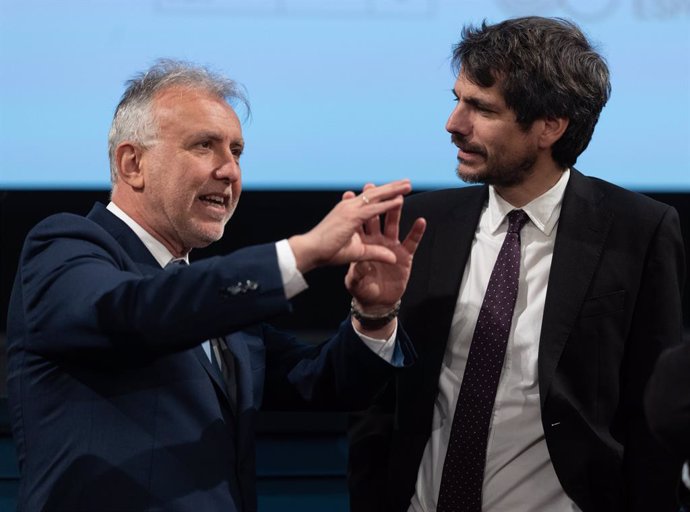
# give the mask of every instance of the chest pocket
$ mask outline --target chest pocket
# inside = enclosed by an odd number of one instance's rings
[[[614,292],[589,298],[583,303],[580,315],[581,318],[599,316],[611,314],[623,311],[625,306],[626,292],[625,290],[620,290]]]

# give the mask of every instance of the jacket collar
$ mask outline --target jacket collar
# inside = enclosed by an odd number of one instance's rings
[[[143,274],[149,275],[163,269],[145,245],[126,223],[117,217],[111,212],[101,203],[96,203],[87,216],[87,218],[98,224],[110,234],[117,241],[127,254],[135,263]]]

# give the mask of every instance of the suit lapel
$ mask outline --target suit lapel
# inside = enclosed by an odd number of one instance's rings
[[[409,425],[424,433],[430,424],[433,405],[437,392],[440,372],[461,282],[474,239],[479,217],[488,194],[488,187],[470,187],[457,190],[445,197],[431,192],[428,197],[432,204],[423,204],[420,212],[427,216],[428,230],[415,257],[414,267],[406,295],[403,299],[402,324],[410,336],[420,356],[418,362],[401,374],[398,380],[398,412],[401,424]],[[453,204],[440,215],[436,213],[439,207],[444,207],[449,201]]]
[[[96,203],[87,217],[101,226],[118,242],[132,262],[143,275],[153,275],[164,271],[148,249],[135,233],[121,220],[109,211],[101,203]],[[225,397],[228,403],[234,408],[226,387],[221,377],[211,363],[202,346],[199,345],[190,350],[219,390]]]
[[[226,384],[223,379],[223,378],[212,364],[202,346],[198,345],[192,349],[197,359],[208,375],[230,405],[234,415],[235,412],[235,406],[230,398]]]
[[[253,402],[253,393],[255,390],[251,387],[253,383],[249,349],[245,340],[246,334],[242,332],[230,334],[225,339],[227,350],[231,355],[233,362],[233,369],[232,373],[236,389],[235,394],[236,406],[239,411],[243,411],[250,407]]]
[[[538,358],[540,397],[542,408],[553,381],[556,367],[572,330],[588,290],[601,256],[604,244],[612,222],[612,212],[604,205],[603,194],[594,187],[590,179],[573,169],[564,196],[549,278],[542,325]]]
[[[475,235],[481,211],[487,197],[487,187],[475,187],[475,192],[463,205],[459,205],[448,218],[446,222],[440,223],[435,232],[433,238],[431,265],[431,273],[429,281],[429,293],[433,296],[448,296],[452,298],[454,307],[460,284]],[[444,269],[444,272],[435,272],[434,269]]]
[[[448,335],[459,292],[460,285],[473,243],[480,215],[488,193],[488,187],[473,187],[474,193],[469,196],[463,204],[459,204],[445,222],[440,222],[433,232],[427,296],[437,305],[430,313],[437,318],[425,318],[427,325],[436,325],[439,329],[440,343],[432,344],[433,354],[433,363],[439,367],[445,350]]]

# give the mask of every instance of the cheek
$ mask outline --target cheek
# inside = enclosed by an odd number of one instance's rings
[[[171,180],[164,185],[165,189],[165,207],[168,211],[168,215],[175,218],[180,219],[186,218],[190,213],[194,206],[196,196],[194,192],[191,188],[180,182],[175,182]]]
[[[514,132],[512,133],[506,133],[502,136],[493,138],[490,146],[493,150],[492,152],[497,156],[518,156],[532,151],[534,143],[532,139],[521,132]]]
[[[231,184],[231,189],[233,202],[236,204],[239,200],[242,190],[242,184],[241,177],[239,177],[236,181]]]

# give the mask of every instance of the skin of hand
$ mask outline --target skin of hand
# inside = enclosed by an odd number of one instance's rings
[[[361,195],[357,196],[351,191],[345,193],[342,200],[312,229],[306,233],[290,237],[288,241],[295,256],[297,268],[303,274],[319,266],[338,265],[359,261],[381,262],[395,264],[398,253],[385,237],[363,237],[364,232],[362,226],[374,219],[378,224],[380,215],[392,210],[400,210],[403,202],[403,196],[411,191],[411,184],[407,178],[378,186],[369,186],[366,190],[366,202]]]
[[[359,310],[370,315],[384,315],[393,309],[404,293],[410,274],[414,255],[426,228],[426,221],[422,218],[417,218],[403,241],[399,241],[399,224],[402,205],[387,211],[381,230],[380,217],[372,217],[360,227],[359,236],[364,243],[378,245],[388,248],[396,257],[394,262],[366,260],[351,263],[345,279],[345,286],[355,300]],[[353,318],[353,324],[357,330],[374,338],[384,339],[390,337],[397,323],[392,321],[387,325],[375,330],[366,329],[357,319]],[[367,184],[362,192],[368,196],[373,185]],[[343,200],[354,198],[354,192],[345,192]]]

